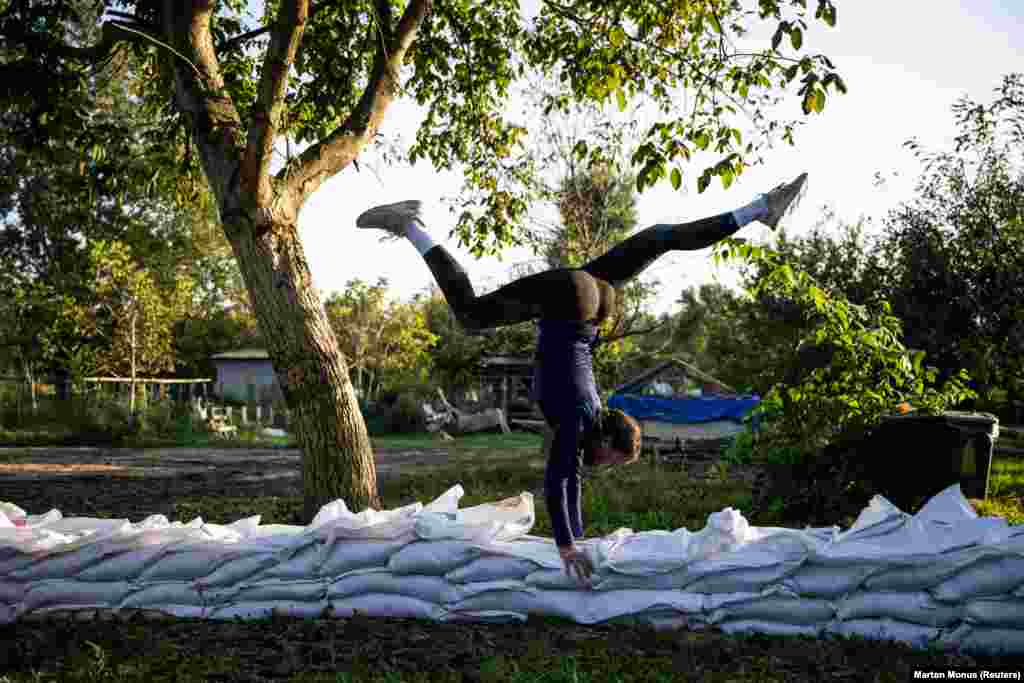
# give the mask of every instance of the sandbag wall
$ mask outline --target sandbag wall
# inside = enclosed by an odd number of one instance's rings
[[[256,517],[222,526],[195,520],[185,525],[156,515],[140,522],[61,517],[57,510],[40,517],[18,516],[14,505],[0,504],[0,623],[39,617],[54,612],[132,614],[138,611],[207,619],[257,619],[275,614],[302,617],[365,615],[451,621],[523,621],[529,615],[559,616],[584,624],[624,620],[666,628],[718,626],[726,631],[817,636],[856,635],[983,654],[1024,654],[1024,529],[994,518],[977,519],[956,488],[912,518],[876,500],[850,530],[753,528],[733,509],[713,514],[703,531],[618,532],[582,543],[598,569],[591,586],[581,587],[563,573],[553,542],[526,534],[534,520],[531,495],[458,511],[459,486],[431,504],[352,515],[339,500],[326,507],[309,527],[261,525]]]

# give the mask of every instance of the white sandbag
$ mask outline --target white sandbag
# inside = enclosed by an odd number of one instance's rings
[[[645,626],[656,630],[675,631],[684,629],[691,630],[699,630],[707,627],[707,621],[704,615],[691,613],[684,613],[669,609],[654,608],[646,611],[631,615],[625,615],[608,621],[607,623],[620,624],[632,626]]]
[[[287,560],[276,562],[265,569],[259,579],[309,579],[319,576],[319,570],[323,562],[325,554],[325,543],[316,542],[305,545]]]
[[[772,636],[795,636],[818,637],[824,629],[826,624],[799,624],[754,620],[736,620],[732,621],[725,621],[715,625],[728,634],[747,634],[760,633]]]
[[[325,577],[334,577],[350,571],[372,567],[386,567],[391,557],[409,544],[413,537],[408,535],[394,540],[355,540],[339,539],[326,547],[323,561],[319,569],[319,575]]]
[[[226,586],[231,586],[256,577],[276,562],[276,556],[272,553],[257,553],[239,557],[235,556],[227,562],[221,564],[219,568],[208,575],[196,580],[197,586],[202,590],[215,587]]]
[[[438,621],[444,614],[446,610],[439,605],[403,595],[370,593],[364,595],[352,596],[329,602],[335,617],[351,617],[357,612],[361,615],[375,617],[400,618],[412,618]]]
[[[939,600],[945,602],[961,602],[973,598],[1012,592],[1024,584],[1024,556],[1005,556],[1004,557],[984,558],[964,568],[956,574],[931,589],[932,594]]]
[[[169,583],[165,582],[144,586],[131,592],[124,597],[120,604],[121,608],[158,608],[170,605],[179,605],[201,607],[205,605],[204,598],[192,583]]]
[[[251,603],[286,602],[308,603],[321,602],[326,599],[326,587],[322,581],[318,580],[308,581],[268,581],[240,586],[228,592],[220,594],[214,594],[203,593],[211,605],[217,605],[230,601],[238,604]]]
[[[389,570],[397,574],[442,575],[479,557],[482,553],[481,549],[468,541],[444,540],[442,541],[420,541],[409,544],[391,556],[387,566]]]
[[[527,616],[520,613],[505,611],[471,611],[461,612],[447,611],[440,619],[441,622],[448,623],[475,623],[500,624],[523,623],[527,621]]]
[[[235,604],[218,607],[206,608],[203,618],[218,620],[257,620],[270,618],[275,616],[282,617],[311,619],[320,617],[329,606],[326,601],[305,603],[285,601],[272,601],[268,602]]]
[[[0,577],[10,577],[11,574],[30,566],[38,562],[39,558],[31,554],[23,554],[15,548],[11,547],[6,547],[14,554],[0,561]]]
[[[978,654],[991,656],[1008,655],[1018,655],[1024,651],[1024,631],[1005,628],[989,628],[965,624],[955,630],[944,633],[934,644],[941,649],[949,651],[954,650],[967,654],[974,655]]]
[[[421,511],[416,517],[415,533],[422,540],[464,540],[484,544],[494,541],[509,541],[525,535],[533,526],[535,519],[533,494],[525,491],[518,496],[450,512]]]
[[[599,623],[607,620],[656,608],[667,609],[698,615],[703,611],[704,603],[702,596],[674,591],[655,591],[629,590],[609,592],[600,592],[585,590],[550,590],[538,589],[514,582],[493,582],[489,585],[481,584],[467,587],[467,597],[448,608],[453,611],[510,611],[518,613],[561,617],[585,624]]]
[[[997,596],[999,597],[972,599],[963,604],[962,612],[964,621],[981,627],[999,627],[1024,629],[1024,600],[1007,596]]]
[[[0,580],[0,605],[7,604],[13,604],[21,601],[27,589],[28,583],[6,580]]]
[[[867,578],[863,586],[869,591],[909,591],[926,590],[938,585],[972,563],[986,556],[990,552],[985,548],[976,547],[957,550],[934,555],[929,562],[885,568]]]
[[[211,573],[223,564],[232,560],[233,556],[229,549],[219,545],[205,545],[201,546],[169,551],[144,570],[138,577],[138,581],[148,583],[159,581],[186,581],[201,578]]]
[[[826,633],[846,637],[859,637],[877,640],[888,640],[902,642],[917,648],[926,648],[936,641],[942,630],[938,628],[904,622],[888,618],[868,619],[834,620],[826,629]]]
[[[833,599],[841,597],[858,589],[867,578],[882,568],[876,563],[866,564],[856,563],[845,567],[805,564],[781,581],[789,589],[800,596]]]
[[[940,603],[925,591],[911,592],[871,592],[852,593],[837,605],[837,617],[844,620],[892,618],[901,621],[935,627],[949,626],[962,618],[962,605]]]
[[[374,571],[349,575],[327,585],[327,597],[334,602],[350,596],[374,593],[402,595],[416,598],[425,602],[440,604],[454,603],[461,599],[463,594],[460,586],[449,583],[443,577],[420,575],[397,575],[389,571]]]
[[[152,546],[132,550],[110,557],[80,572],[75,578],[85,581],[106,582],[115,581],[123,579],[135,579],[148,567],[157,561],[167,550],[161,546]]]
[[[715,610],[710,614],[709,621],[716,624],[727,621],[761,621],[777,623],[807,625],[816,625],[830,621],[835,615],[836,610],[833,604],[827,600],[789,597],[774,595],[767,597],[761,597],[746,601],[733,603]]]
[[[92,583],[70,580],[50,580],[32,584],[24,595],[19,612],[26,612],[45,607],[116,607],[134,587],[128,581],[122,581],[103,583]]]
[[[565,570],[541,569],[527,575],[523,580],[528,585],[539,588],[543,588],[565,590],[578,590],[590,588],[582,583],[574,576],[569,576]]]
[[[719,593],[744,592],[755,592],[780,582],[799,568],[801,561],[792,561],[769,566],[755,567],[747,569],[738,569],[720,573],[709,574],[691,583],[687,584],[685,588],[689,592],[710,594]]]
[[[445,574],[445,579],[454,583],[465,583],[502,580],[516,580],[523,579],[530,574],[539,569],[539,565],[529,560],[513,558],[499,555],[491,555],[478,558],[465,565],[452,570]]]
[[[415,526],[415,515],[425,508],[418,502],[392,510],[379,511],[369,508],[358,514],[351,513],[343,501],[339,499],[322,507],[310,525],[310,531],[330,544],[337,539],[372,539],[385,540],[398,538],[413,533]],[[450,491],[438,498],[445,500],[439,508],[449,512],[446,496]]]
[[[616,573],[595,575],[592,581],[594,590],[599,591],[624,590],[629,589],[652,590],[682,590],[698,579],[686,567],[675,571],[650,575],[624,575]]]
[[[133,546],[117,540],[108,538],[101,541],[66,552],[55,552],[24,568],[10,572],[8,576],[17,580],[31,581],[75,577],[88,568],[108,559],[132,550]]]

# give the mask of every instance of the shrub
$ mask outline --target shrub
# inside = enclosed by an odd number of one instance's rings
[[[740,257],[761,270],[762,275],[747,291],[752,297],[769,296],[787,299],[804,312],[800,343],[790,362],[795,371],[771,389],[755,410],[769,423],[751,447],[754,454],[780,471],[779,476],[788,479],[789,497],[783,497],[790,509],[813,509],[812,500],[822,501],[827,496],[852,495],[866,486],[851,463],[850,446],[867,436],[880,422],[880,417],[905,400],[924,414],[936,414],[978,395],[966,385],[970,378],[965,369],[950,377],[941,387],[935,386],[938,369],[923,365],[924,353],[907,349],[900,340],[902,329],[900,320],[891,314],[891,305],[882,299],[873,306],[852,304],[843,297],[830,294],[811,277],[771,249],[749,245],[742,240],[726,239],[715,246],[714,261]]]

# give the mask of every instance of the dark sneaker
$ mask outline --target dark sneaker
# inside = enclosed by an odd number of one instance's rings
[[[807,173],[803,173],[794,180],[787,184],[781,184],[763,196],[767,204],[769,213],[763,218],[758,220],[775,231],[780,220],[793,208],[798,204],[803,191],[806,187]]]
[[[405,237],[407,227],[413,220],[420,220],[422,203],[418,200],[408,200],[391,204],[377,206],[362,213],[357,219],[357,227],[365,229],[379,229],[387,231],[396,237]]]

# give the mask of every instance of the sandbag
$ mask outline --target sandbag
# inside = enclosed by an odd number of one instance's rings
[[[374,567],[386,567],[391,557],[412,541],[412,536],[408,535],[399,539],[387,540],[355,540],[339,539],[326,547],[323,561],[319,569],[319,575],[323,577],[334,577],[350,571]]]
[[[457,612],[448,610],[440,619],[441,622],[450,623],[474,623],[501,624],[522,623],[527,621],[527,616],[523,614],[509,611],[473,611]]]
[[[539,565],[529,560],[513,558],[499,555],[482,556],[465,565],[452,570],[445,574],[445,579],[454,583],[465,583],[502,580],[517,580],[522,579],[538,569]]]
[[[981,559],[966,567],[953,576],[931,589],[932,594],[939,600],[945,602],[961,602],[973,598],[1012,592],[1024,584],[1024,557],[1016,555]]]
[[[122,581],[103,583],[92,583],[70,580],[49,580],[32,584],[24,595],[18,612],[25,612],[47,607],[116,607],[134,587],[128,581]]]
[[[921,648],[929,647],[939,636],[941,629],[897,620],[889,618],[867,619],[835,620],[826,628],[826,633],[847,637],[851,636],[879,640],[891,640],[905,643],[914,647]]]
[[[152,546],[139,549],[135,549],[106,559],[80,572],[75,578],[82,581],[105,582],[115,581],[123,579],[132,580],[138,577],[147,568],[158,560],[167,550],[161,546]]]
[[[397,574],[405,574],[442,575],[479,557],[483,552],[480,548],[469,542],[453,540],[444,540],[440,541],[417,541],[406,546],[391,556],[387,566],[389,570]]]
[[[442,577],[421,575],[398,575],[388,571],[374,571],[358,574],[351,574],[331,583],[327,587],[327,597],[333,601],[357,595],[373,593],[402,595],[416,598],[425,602],[440,604],[454,603],[461,599],[462,593],[460,586],[451,584]]]
[[[196,579],[206,576],[223,564],[232,561],[232,554],[222,546],[209,546],[190,548],[168,552],[158,558],[137,577],[140,582],[150,583],[158,581],[187,581]]]
[[[963,618],[965,622],[984,627],[996,627],[1024,629],[1024,599],[1005,596],[998,597],[973,599],[966,602],[962,608]]]
[[[337,600],[330,600],[330,605],[335,616],[340,617],[351,617],[357,612],[361,615],[376,617],[399,618],[410,618],[437,621],[445,614],[445,609],[439,605],[403,595],[371,593],[357,596],[351,596]]]
[[[240,557],[232,558],[228,562],[222,563],[220,567],[206,576],[196,580],[197,586],[202,590],[215,587],[226,586],[232,586],[248,579],[253,579],[276,562],[274,553],[256,553]]]
[[[171,605],[180,605],[196,607],[203,607],[206,603],[204,598],[192,583],[169,583],[165,582],[142,587],[127,594],[120,603],[121,608],[160,608]]]
[[[529,574],[523,579],[526,584],[534,587],[543,588],[569,590],[577,590],[585,588],[575,576],[570,577],[565,570],[545,569],[540,569]]]
[[[874,563],[868,564],[858,564],[843,567],[804,564],[782,580],[784,586],[801,596],[828,599],[838,598],[858,589],[870,575],[880,570],[880,566]]]
[[[319,576],[319,570],[324,560],[326,544],[318,541],[304,546],[288,559],[284,561],[278,561],[263,570],[258,579],[309,579]]]
[[[1010,655],[1018,655],[1024,651],[1024,631],[1004,628],[989,628],[965,624],[953,631],[945,633],[933,644],[941,649],[946,650],[956,650],[965,654],[979,654],[991,656]]]
[[[710,614],[709,621],[716,624],[727,621],[743,621],[766,622],[812,626],[827,622],[835,616],[835,607],[829,601],[810,598],[798,598],[775,595],[767,597],[761,597],[742,602],[736,602],[715,610]]]
[[[250,620],[266,619],[275,616],[307,619],[320,617],[328,607],[326,600],[317,602],[272,601],[255,603],[232,604],[219,607],[207,608],[204,613],[204,618],[218,620],[233,620],[237,619]]]
[[[715,625],[728,634],[749,633],[761,633],[774,636],[795,636],[818,637],[825,628],[825,624],[799,624],[752,620],[732,620],[719,623]]]
[[[7,580],[0,580],[0,605],[7,604],[13,604],[21,601],[27,589],[28,584],[24,582],[11,581]]]
[[[843,620],[891,618],[899,621],[928,626],[941,627],[948,626],[960,620],[962,615],[962,606],[938,602],[926,591],[916,592],[860,592],[848,596],[838,604],[837,616]]]
[[[885,568],[867,578],[864,585],[867,590],[876,591],[912,591],[925,590],[936,586],[954,575],[965,567],[991,553],[985,548],[968,548],[935,555],[929,562],[918,564],[897,566]]]
[[[237,604],[283,602],[310,603],[321,602],[326,599],[327,589],[323,582],[318,580],[307,581],[267,581],[241,586],[234,589],[229,593],[219,594],[214,597],[204,593],[204,597],[208,597],[210,605],[222,604],[229,601]]]
[[[72,550],[59,552],[46,556],[31,564],[6,574],[13,579],[23,581],[34,581],[46,579],[62,579],[76,576],[89,567],[109,558],[131,550],[132,546],[113,540],[105,540]]]
[[[434,512],[426,509],[416,516],[415,534],[422,540],[464,540],[484,544],[494,541],[510,541],[527,533],[535,522],[533,495],[526,491],[519,495],[492,503],[487,503],[450,512]]]
[[[744,569],[738,569],[725,572],[706,575],[694,582],[687,584],[685,588],[689,592],[710,594],[715,593],[746,592],[754,592],[777,583],[794,572],[800,565],[801,561],[792,561],[774,565]]]

